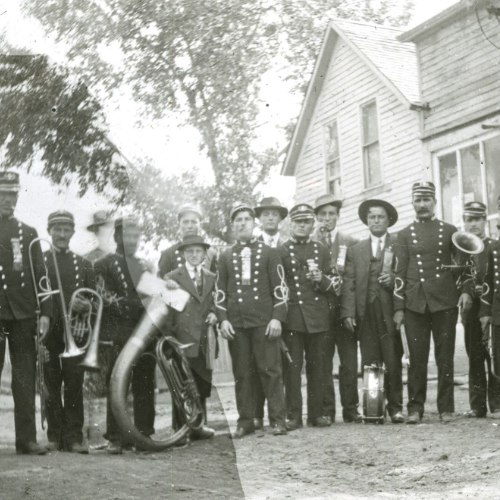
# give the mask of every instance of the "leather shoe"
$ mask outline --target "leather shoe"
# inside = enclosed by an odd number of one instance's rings
[[[123,450],[122,446],[120,442],[110,442],[108,445],[107,449],[107,453],[113,455],[117,455],[122,454]]]
[[[213,437],[215,434],[215,430],[206,426],[203,426],[203,427],[197,430],[195,430],[191,431],[190,435],[190,439],[194,441],[199,440],[209,439]]]
[[[234,439],[240,439],[249,434],[253,433],[255,431],[247,431],[246,429],[239,427],[237,427],[236,431],[231,434],[231,438]]]
[[[456,419],[454,414],[450,412],[444,412],[440,414],[440,419],[443,423],[447,423],[455,421]]]
[[[280,436],[285,435],[287,434],[287,430],[285,426],[281,425],[275,425],[272,432],[273,436]]]
[[[353,411],[349,412],[343,413],[343,419],[345,423],[360,423],[362,422],[362,418],[360,414],[356,411]]]
[[[326,427],[331,426],[331,421],[326,417],[318,417],[313,420],[314,427]]]
[[[46,446],[45,446],[48,452],[52,452],[59,451],[63,449],[62,447],[59,443],[51,441],[50,440]]]
[[[286,422],[285,426],[288,431],[293,431],[303,427],[303,422],[300,420],[291,419]]]
[[[463,416],[466,418],[484,418],[486,417],[486,413],[482,413],[477,410],[473,409],[472,409],[463,413]]]
[[[407,421],[406,419],[406,424],[412,425],[420,423],[421,417],[420,419],[420,414],[417,412],[411,412],[408,416]]]
[[[492,412],[487,416],[492,419],[500,419],[500,411],[496,410],[497,411]]]
[[[88,446],[75,442],[68,446],[68,451],[73,453],[84,454],[89,454],[89,450]]]
[[[398,424],[399,423],[404,423],[405,421],[405,419],[402,413],[403,412],[398,412],[391,416],[391,419],[392,423]]]
[[[263,419],[259,418],[254,418],[254,427],[256,430],[260,430],[263,429],[264,426]]]
[[[47,453],[48,449],[44,446],[40,445],[35,442],[29,442],[24,445],[16,449],[16,453],[18,454],[35,455],[43,455]]]

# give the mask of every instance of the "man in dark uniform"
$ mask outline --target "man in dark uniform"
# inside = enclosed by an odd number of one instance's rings
[[[429,354],[431,331],[434,341],[436,362],[438,369],[438,386],[437,405],[441,420],[445,423],[454,420],[454,354],[458,306],[464,314],[471,308],[474,285],[470,280],[464,281],[459,290],[453,273],[441,265],[452,265],[452,259],[458,262],[462,259],[452,241],[452,235],[457,231],[456,227],[437,219],[434,214],[436,202],[434,184],[430,182],[414,183],[412,190],[412,203],[416,213],[416,220],[397,234],[394,302],[394,320],[397,330],[405,323],[410,356],[410,364],[408,372],[408,424],[416,424],[421,420],[424,410],[427,386],[427,367]]]
[[[483,335],[484,343],[487,343],[490,332],[490,326],[492,329],[492,355],[490,360],[491,370],[488,379],[488,387],[491,388],[493,382],[497,388],[500,375],[500,240],[495,240],[489,243],[488,249],[486,271],[484,278],[479,314]],[[498,401],[491,396],[497,396],[488,392],[491,416],[495,418],[500,418],[498,406],[493,407],[492,401]],[[497,202],[499,214],[500,212],[500,195]]]
[[[31,276],[29,249],[31,242],[38,237],[36,230],[17,220],[14,216],[14,211],[17,204],[20,186],[18,173],[3,170],[0,174],[0,330],[3,334],[0,343],[0,374],[3,367],[5,352],[5,343],[8,338],[12,370],[12,392],[14,400],[14,410],[16,441],[16,450],[18,454],[42,455],[49,451],[36,443],[35,403],[36,381],[36,354],[35,335],[37,335],[37,308],[36,293]],[[38,327],[39,333],[42,337],[49,331],[52,299],[47,299],[41,303],[40,317]],[[31,247],[37,283],[43,278],[43,259],[40,244],[36,243]]]
[[[331,276],[330,251],[319,242],[310,239],[314,224],[314,210],[310,205],[300,204],[290,210],[291,228],[291,238],[277,249],[283,263],[286,279],[290,292],[288,313],[283,338],[289,350],[292,362],[284,366],[287,414],[287,429],[291,431],[302,427],[302,406],[301,377],[304,354],[306,362],[307,392],[307,422],[309,426],[325,427],[331,425],[330,420],[322,416],[324,396],[324,374],[323,361],[329,329],[329,313],[328,294],[334,294],[334,283]]]
[[[253,361],[254,359],[268,403],[270,420],[274,423],[273,435],[286,435],[281,356],[278,340],[281,335],[282,322],[286,321],[288,289],[286,285],[283,267],[277,251],[254,238],[255,216],[253,209],[249,205],[241,204],[233,208],[230,213],[231,226],[237,242],[231,247],[221,252],[218,264],[218,289],[216,303],[216,309],[222,336],[227,339],[232,360],[237,406],[239,417],[236,431],[232,437],[240,438],[254,431]]]
[[[347,423],[353,422],[358,423],[362,421],[357,409],[359,402],[357,387],[358,369],[358,352],[356,336],[344,329],[340,320],[340,285],[345,266],[347,249],[356,243],[356,239],[338,230],[337,224],[342,206],[342,200],[331,194],[326,194],[316,200],[314,209],[318,223],[318,227],[312,238],[325,244],[330,251],[332,258],[331,263],[332,271],[337,278],[336,295],[330,298],[330,329],[325,356],[325,391],[323,415],[328,417],[333,423],[335,419],[335,394],[333,378],[333,359],[335,352],[335,346],[337,346],[340,361],[339,372],[339,385],[341,402],[343,409],[343,420]]]
[[[107,256],[95,263],[95,271],[98,290],[102,295],[105,305],[102,333],[103,340],[112,341],[114,346],[108,350],[108,363],[107,382],[108,386],[116,359],[144,313],[144,308],[136,287],[142,274],[146,271],[152,272],[152,267],[135,255],[141,238],[141,229],[138,221],[131,217],[125,217],[115,220],[115,239],[117,246],[116,253]],[[132,391],[134,402],[134,424],[146,436],[154,435],[154,423],[155,417],[154,396],[155,382],[154,378],[156,362],[153,356],[142,356],[134,368],[132,376]],[[128,443],[123,441],[119,428],[112,413],[109,395],[108,398],[106,439],[110,442],[108,446],[108,454],[121,454],[123,445]]]
[[[262,241],[270,247],[275,248],[284,243],[285,239],[281,237],[279,230],[280,223],[288,216],[288,210],[282,206],[277,198],[271,197],[264,198],[254,210],[256,216],[260,222],[262,232],[257,241]],[[254,421],[255,429],[259,429],[263,428],[265,400],[264,391],[257,371],[255,368],[254,373],[255,416]],[[274,423],[270,422],[271,427]]]
[[[95,288],[92,265],[89,261],[72,252],[69,247],[70,241],[75,232],[73,215],[66,211],[61,210],[48,215],[48,232],[51,237],[61,281],[63,294],[53,301],[53,325],[44,343],[48,353],[48,360],[44,366],[44,376],[49,394],[46,404],[47,414],[47,433],[50,451],[63,450],[84,454],[88,454],[88,447],[83,444],[84,407],[83,402],[83,385],[84,371],[79,365],[83,356],[69,357],[59,357],[65,350],[65,320],[60,303],[61,299],[65,300],[66,309],[69,314],[72,295],[79,288]],[[52,287],[58,287],[53,255],[50,250],[44,253],[44,257]],[[88,314],[92,303],[82,297],[75,298],[72,305],[75,312],[79,314]],[[64,382],[64,406],[61,397],[61,387]]]
[[[183,254],[179,251],[179,247],[182,243],[184,236],[194,236],[200,234],[202,216],[201,211],[197,206],[191,205],[182,205],[177,214],[179,225],[180,237],[180,241],[162,252],[158,266],[158,276],[163,279],[168,274],[174,270],[183,266],[185,262]],[[203,265],[212,272],[216,272],[216,251],[210,247],[205,261]]]
[[[465,204],[463,214],[465,230],[481,238],[484,243],[484,250],[479,254],[473,256],[477,274],[475,293],[471,309],[461,316],[464,328],[466,350],[469,357],[469,394],[470,410],[464,414],[470,418],[483,418],[487,415],[488,403],[491,414],[500,411],[500,381],[491,374],[491,364],[486,347],[483,342],[483,333],[479,317],[483,279],[486,272],[489,245],[495,241],[485,235],[485,229],[487,221],[486,205],[480,202],[474,201]],[[485,361],[488,368],[488,377],[486,376]]]
[[[393,300],[392,293],[394,281],[393,266],[393,245],[387,229],[397,222],[398,214],[395,208],[389,203],[383,200],[370,199],[361,203],[358,211],[360,219],[370,230],[371,236],[348,249],[346,264],[341,291],[341,307],[340,316],[346,330],[354,335],[357,330],[360,341],[362,367],[376,365],[385,367],[384,387],[387,395],[387,409],[393,423],[401,423],[405,421],[402,413],[403,395],[402,370],[401,358],[403,353],[400,337],[393,324]]]

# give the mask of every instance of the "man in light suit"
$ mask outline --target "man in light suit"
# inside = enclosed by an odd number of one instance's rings
[[[211,348],[215,350],[215,338],[209,339],[210,335],[214,335],[213,329],[209,329],[209,326],[214,326],[217,322],[213,297],[216,276],[202,266],[207,251],[210,246],[199,236],[192,235],[185,237],[178,248],[185,260],[184,265],[167,275],[165,279],[175,281],[178,286],[189,293],[190,297],[183,311],[171,310],[172,320],[169,325],[172,329],[173,335],[183,344],[192,344],[185,351],[195,379],[204,412],[206,423],[206,400],[211,394],[213,368],[207,361],[207,357],[214,356],[216,352],[210,353]],[[214,436],[215,431],[207,426],[195,431],[191,431],[190,439],[207,439]],[[179,412],[173,412],[174,427],[180,427],[182,423]]]
[[[262,241],[270,247],[275,248],[285,243],[286,239],[282,238],[279,232],[279,227],[281,223],[288,215],[288,210],[282,206],[277,198],[271,197],[262,199],[258,206],[254,208],[255,215],[259,220],[261,225],[262,233],[258,238],[258,241]],[[264,409],[266,400],[263,388],[257,370],[254,368],[254,381],[253,381],[255,404],[254,423],[255,429],[262,429],[264,422]],[[271,428],[274,422],[270,422]]]
[[[402,411],[403,392],[401,359],[403,352],[400,338],[393,322],[393,303],[392,290],[394,282],[393,263],[393,244],[387,230],[397,222],[398,214],[395,208],[389,203],[382,200],[365,200],[359,207],[359,216],[362,222],[370,228],[370,237],[349,248],[347,252],[346,266],[341,291],[341,304],[340,317],[346,330],[353,335],[357,332],[359,337],[363,367],[372,365],[385,366],[385,384],[387,399],[387,409],[393,423],[404,423]]]
[[[357,409],[359,401],[357,389],[357,343],[356,336],[342,328],[339,314],[340,306],[340,286],[337,287],[337,295],[330,297],[330,328],[324,362],[325,376],[324,402],[323,415],[329,418],[333,422],[335,418],[335,395],[333,377],[333,359],[335,352],[335,346],[337,346],[340,360],[339,375],[339,383],[341,402],[343,409],[343,420],[347,423],[353,422],[360,423],[361,419]],[[347,249],[356,243],[356,239],[338,230],[337,224],[342,206],[342,200],[331,194],[326,194],[316,200],[314,209],[318,223],[318,227],[312,238],[325,244],[330,251],[332,256],[331,267],[333,274],[337,276],[340,284],[344,270]]]

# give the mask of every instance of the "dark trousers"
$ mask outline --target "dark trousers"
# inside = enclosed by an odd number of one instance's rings
[[[144,354],[139,359],[133,369],[132,376],[132,387],[133,403],[134,425],[141,433],[147,436],[154,434],[155,408],[155,401],[154,397],[155,385],[155,373],[156,359],[148,354]],[[110,398],[108,393],[107,406],[107,427],[105,437],[108,441],[115,442],[122,442],[122,435],[115,418],[112,412]],[[121,350],[121,346],[114,346],[106,348],[108,370],[106,376],[106,383],[109,391],[109,385],[113,368]]]
[[[9,349],[12,368],[12,393],[14,401],[14,411],[16,442],[16,449],[22,449],[28,442],[36,442],[35,404],[36,382],[36,349],[35,345],[36,325],[36,319],[26,320],[2,320],[1,324],[8,335]],[[5,342],[0,344],[1,368],[3,367],[5,352]]]
[[[77,365],[83,360],[82,356],[67,358],[59,358],[59,352],[49,352],[50,359],[44,366],[44,376],[49,395],[46,402],[47,420],[47,436],[49,441],[58,443],[62,447],[68,447],[75,443],[81,444],[83,440],[84,411],[83,398],[83,390],[84,370]],[[64,382],[64,405],[61,396],[61,389]]]
[[[255,405],[254,412],[254,418],[264,419],[265,408],[265,404],[266,400],[264,390],[256,366],[254,366],[253,371],[253,384]],[[271,427],[273,422],[270,422]]]
[[[366,309],[365,316],[361,323],[360,338],[360,344],[362,363],[362,367],[376,363],[380,366],[384,363],[385,368],[384,385],[386,393],[387,403],[387,412],[392,416],[398,412],[402,411],[403,397],[402,368],[402,359],[403,351],[400,336],[397,334],[389,334],[380,301],[377,297],[372,303],[368,303]]]
[[[434,342],[435,356],[438,372],[438,383],[437,406],[439,413],[454,412],[454,354],[455,348],[456,326],[458,315],[458,307],[446,310],[432,313],[427,309],[423,314],[408,310],[405,313],[406,332],[410,354],[410,365],[408,371],[408,413],[417,412],[422,416],[424,412],[424,405],[426,400],[427,382],[427,369],[430,346],[431,330]]]
[[[478,316],[480,307],[480,300],[476,298],[471,309],[467,313],[463,319],[466,350],[469,358],[469,394],[470,408],[482,415],[487,414],[487,403],[489,403],[490,412],[500,411],[500,380],[491,374],[491,361],[488,352],[487,347],[483,341],[483,333]],[[493,347],[499,353],[494,356],[498,360],[496,369],[499,370],[500,360],[500,341],[495,341],[495,334],[493,337]],[[495,372],[500,375],[500,371]]]
[[[322,416],[324,393],[323,375],[324,375],[323,359],[328,332],[321,332],[312,334],[303,332],[285,331],[284,340],[289,350],[292,361],[285,366],[284,372],[287,418],[291,420],[302,421],[302,404],[301,377],[303,362],[305,353],[307,386],[307,413],[308,421],[313,421],[317,418]]]
[[[239,415],[238,426],[248,431],[254,430],[254,407],[253,372],[257,369],[268,403],[269,418],[276,425],[285,425],[285,409],[283,388],[281,354],[278,341],[269,341],[265,334],[267,326],[245,329],[235,328],[235,335],[233,340],[228,342],[232,361],[237,407]]]
[[[326,340],[324,363],[324,393],[323,415],[329,416],[334,420],[335,414],[335,393],[333,375],[333,360],[336,346],[338,350],[340,363],[339,370],[339,386],[341,402],[344,415],[349,413],[356,412],[359,402],[357,386],[358,372],[358,347],[356,335],[344,329],[338,316],[338,306],[335,309],[330,311],[331,319],[330,323],[332,326]]]

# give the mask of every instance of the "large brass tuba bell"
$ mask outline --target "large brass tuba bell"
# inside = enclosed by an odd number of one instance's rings
[[[472,233],[463,231],[456,231],[452,236],[452,241],[456,248],[465,253],[471,255],[476,255],[481,253],[484,249],[484,243],[481,238]]]

